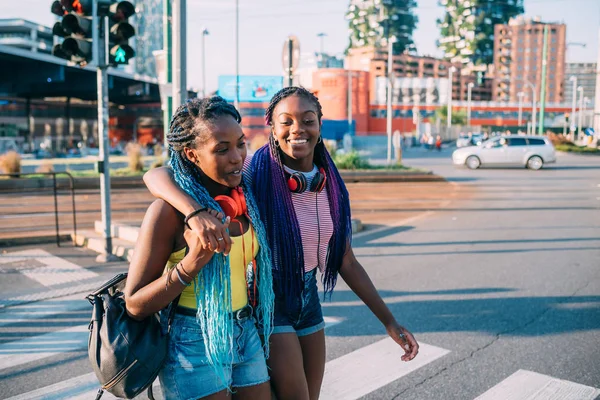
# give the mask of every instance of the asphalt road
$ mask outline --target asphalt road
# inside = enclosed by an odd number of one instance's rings
[[[364,215],[376,214],[370,229],[353,237],[354,250],[400,323],[412,330],[423,347],[419,356],[409,364],[400,361],[397,347],[387,341],[384,328],[352,292],[340,281],[331,301],[322,304],[327,322],[327,369],[322,398],[409,399],[507,399],[509,390],[518,399],[594,399],[600,386],[600,183],[600,157],[561,155],[555,167],[535,172],[523,169],[465,170],[452,167],[447,149],[438,154],[415,149],[405,153],[405,164],[429,168],[451,180],[449,185],[436,188],[403,186],[396,201],[414,206],[405,214],[372,196],[376,188],[359,187],[356,191],[364,196],[352,206],[365,205]],[[93,392],[85,350],[85,330],[72,337],[63,332],[53,338],[39,334],[87,324],[89,305],[77,295],[12,306],[3,296],[0,312],[0,399],[17,395],[29,399],[44,391],[50,398],[83,398]],[[70,285],[64,281],[48,285],[50,278],[25,272],[52,257],[41,253],[29,255],[26,262],[13,255],[17,248],[11,248],[0,259],[0,269],[20,272],[21,285],[31,281],[30,292],[47,293]],[[124,267],[120,264],[106,267],[94,265],[91,253],[81,250],[59,253],[49,246],[45,250],[97,274],[80,278],[79,283],[101,279]],[[64,263],[63,272],[73,277],[84,272]],[[427,194],[431,194],[436,203],[428,202]],[[7,290],[4,277],[0,289]]]

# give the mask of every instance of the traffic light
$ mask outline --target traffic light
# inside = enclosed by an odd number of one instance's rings
[[[54,46],[52,53],[55,56],[80,64],[90,62],[92,58],[92,24],[93,0],[55,0],[51,6],[51,12],[56,15],[63,18],[60,22],[56,22],[53,28],[53,34],[60,37],[64,38],[63,42]]]
[[[482,85],[483,81],[483,73],[484,72],[481,71],[477,72],[477,85],[480,86]]]
[[[109,64],[114,66],[122,64],[128,64],[129,60],[135,56],[135,52],[132,47],[128,44],[128,40],[135,35],[135,30],[132,25],[127,22],[127,19],[135,14],[135,7],[128,1],[119,1],[110,5],[108,10],[109,24],[110,25],[108,34],[109,44],[108,48],[109,54]]]

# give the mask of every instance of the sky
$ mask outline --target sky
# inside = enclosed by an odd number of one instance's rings
[[[319,50],[321,41],[316,35],[321,32],[326,33],[323,44],[325,52],[333,54],[342,54],[348,43],[348,21],[344,18],[349,0],[239,0],[239,69],[241,75],[282,75],[281,57],[283,44],[288,35],[294,34],[299,40],[301,52],[309,54]],[[219,75],[235,74],[235,0],[187,0],[188,30],[188,87],[199,90],[202,85],[202,66],[201,33],[204,27],[210,32],[206,39],[206,69],[207,91],[213,91],[217,89]],[[540,16],[544,22],[561,22],[567,24],[567,43],[583,43],[587,46],[569,45],[567,53],[567,62],[596,62],[599,49],[600,21],[600,0],[524,0],[525,15],[529,17]],[[443,16],[444,8],[438,5],[438,0],[417,0],[418,5],[415,11],[419,20],[414,36],[418,54],[440,56],[435,43],[439,36],[436,19]],[[50,11],[51,0],[21,0],[15,1],[1,0],[0,5],[0,18],[23,18],[52,27],[55,20]]]

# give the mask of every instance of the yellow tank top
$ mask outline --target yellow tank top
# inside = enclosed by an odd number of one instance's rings
[[[255,235],[251,224],[248,231],[241,236],[231,237],[232,243],[229,259],[231,272],[232,312],[242,308],[248,304],[248,297],[246,279],[246,268],[255,258],[258,252],[259,244]],[[184,289],[181,295],[178,305],[184,307],[196,309],[197,307],[194,284]],[[170,270],[185,257],[186,247],[171,254],[167,263],[164,274]],[[170,279],[178,279],[174,274]]]

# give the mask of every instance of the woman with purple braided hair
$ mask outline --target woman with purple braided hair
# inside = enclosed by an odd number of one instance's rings
[[[351,222],[348,192],[322,141],[321,132],[322,111],[318,99],[305,88],[289,87],[278,92],[272,99],[266,113],[266,122],[271,128],[269,143],[258,150],[246,165],[244,171],[253,191],[271,250],[273,270],[273,288],[275,295],[274,326],[270,339],[270,356],[268,360],[272,387],[278,399],[318,399],[325,368],[325,348],[324,323],[317,289],[316,270],[320,271],[326,296],[332,293],[339,275],[383,324],[387,332],[404,350],[403,361],[410,361],[417,355],[419,346],[411,333],[399,324],[381,298],[364,269],[354,256],[351,244]],[[144,179],[153,194],[164,199],[186,215],[201,206],[176,186],[167,169],[156,169],[147,173]],[[191,227],[212,250],[227,253],[226,228],[211,214],[204,212],[189,220]]]

